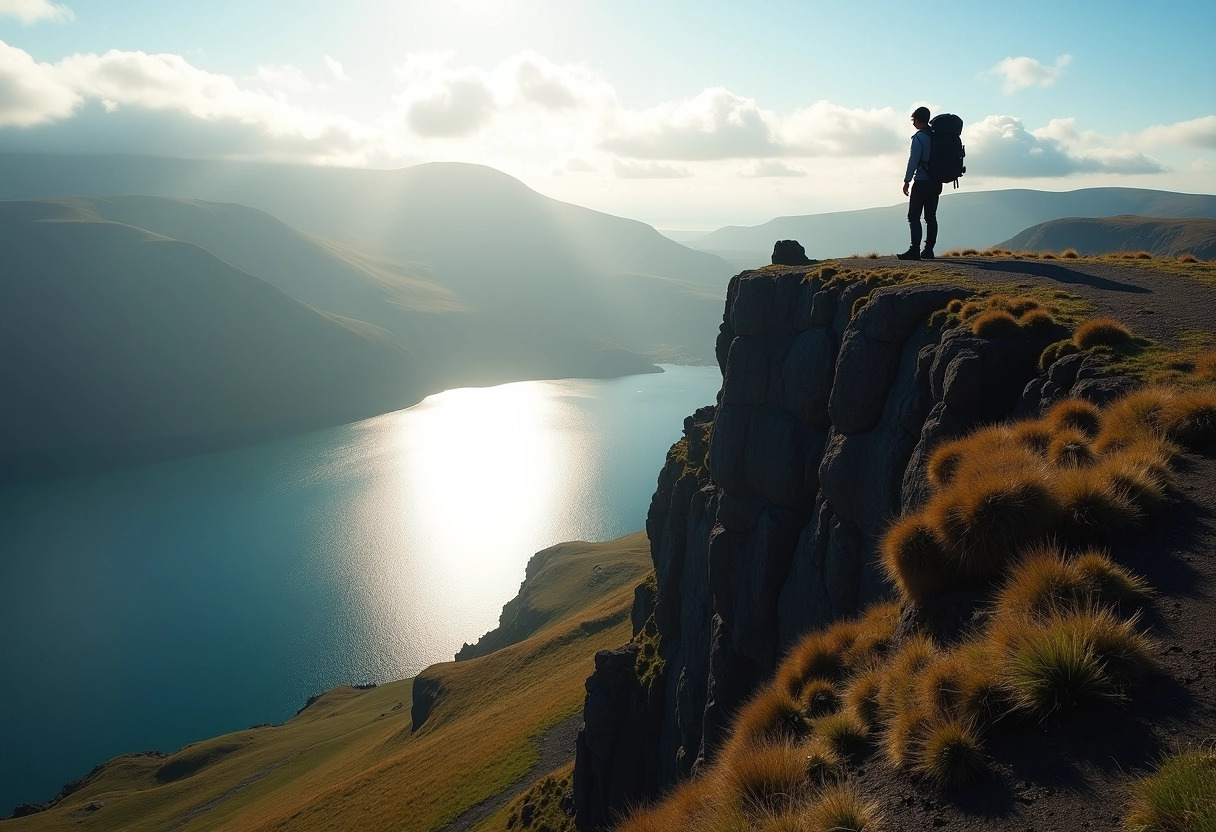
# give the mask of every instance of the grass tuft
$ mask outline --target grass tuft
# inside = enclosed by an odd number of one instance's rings
[[[983,775],[987,768],[981,749],[981,744],[974,723],[967,720],[951,719],[933,723],[929,726],[914,759],[912,770],[944,790],[955,790],[969,785]]]
[[[824,789],[804,815],[805,825],[799,828],[808,832],[871,832],[880,828],[882,817],[876,805],[865,800],[855,786],[845,783],[838,783]]]
[[[801,692],[799,702],[803,713],[810,718],[823,717],[837,712],[840,707],[840,693],[833,683],[825,679],[812,679],[806,683]]]
[[[1078,399],[1066,399],[1053,406],[1048,412],[1045,418],[1049,424],[1057,430],[1070,429],[1082,432],[1089,439],[1096,437],[1101,427],[1101,414],[1098,408],[1090,402]]]
[[[1184,263],[1195,263],[1200,262],[1198,258],[1192,254],[1188,253],[1183,253],[1177,257],[1179,262]]]
[[[997,308],[991,308],[978,315],[972,323],[971,328],[974,335],[985,338],[991,338],[1006,337],[1018,334],[1021,330],[1017,320],[1013,315],[1003,309]]]
[[[736,719],[730,745],[731,749],[745,749],[782,740],[792,740],[805,734],[807,729],[801,705],[786,691],[774,685],[760,690],[740,711]]]
[[[744,808],[777,811],[789,808],[807,791],[809,785],[806,775],[806,755],[790,743],[772,743],[749,749],[745,754],[734,755],[729,759],[725,777],[728,786]]]
[[[1157,771],[1134,785],[1132,808],[1126,819],[1126,829],[1130,832],[1207,832],[1216,829],[1216,753],[1211,750],[1190,750],[1168,757],[1161,762]]]
[[[858,713],[848,710],[822,717],[813,721],[812,728],[814,735],[819,738],[839,757],[845,759],[856,758],[868,747],[869,735],[868,725]]]
[[[1023,474],[1013,471],[994,470],[990,475],[975,478],[961,487],[952,489],[934,498],[927,507],[927,518],[943,540],[950,555],[949,565],[955,569],[954,581],[985,582],[999,577],[1011,554],[1039,541],[1050,531],[1052,514],[1055,503],[1046,483],[1032,474]]]
[[[1043,309],[1033,309],[1022,315],[1019,320],[1020,325],[1025,329],[1036,331],[1040,331],[1049,329],[1055,326],[1055,320],[1051,313]]]
[[[1047,346],[1040,355],[1039,364],[1040,371],[1045,373],[1051,365],[1061,358],[1078,352],[1079,348],[1072,339],[1065,339],[1053,343]]]
[[[1091,448],[1086,435],[1078,430],[1067,428],[1062,428],[1057,431],[1048,448],[1048,459],[1057,466],[1074,468],[1093,464],[1095,456]]]
[[[854,678],[846,689],[842,700],[847,712],[855,713],[870,729],[875,727],[879,724],[880,704],[884,681],[883,673],[876,668]]]
[[[1080,256],[1075,248],[1069,248],[1060,253],[1060,257],[1064,259],[1078,259]]]
[[[1060,470],[1056,485],[1059,515],[1058,531],[1065,540],[1079,546],[1115,542],[1141,526],[1144,516],[1144,510],[1134,503],[1129,495],[1114,484],[1091,475],[1086,469]]]
[[[1167,438],[1184,446],[1196,450],[1208,450],[1216,447],[1216,391],[1206,390],[1182,391],[1164,403],[1159,413],[1160,425]]]
[[[918,601],[923,601],[950,588],[950,577],[945,550],[935,527],[918,515],[911,515],[900,519],[885,534],[881,543],[882,564],[888,576],[906,597]]]
[[[1087,320],[1078,327],[1073,337],[1074,342],[1079,349],[1084,350],[1099,346],[1106,346],[1115,347],[1132,340],[1132,333],[1127,327],[1118,321],[1111,318],[1098,317]]]

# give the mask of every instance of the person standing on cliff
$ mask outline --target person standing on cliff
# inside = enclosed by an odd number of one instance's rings
[[[912,113],[911,120],[917,132],[911,137],[911,147],[903,184],[903,195],[910,196],[908,216],[911,244],[907,251],[896,256],[901,260],[933,259],[938,230],[936,213],[942,188],[942,184],[931,179],[929,170],[932,136],[929,120],[931,115],[928,108],[921,106]],[[925,248],[920,249],[922,231],[920,218],[923,211],[925,221]]]

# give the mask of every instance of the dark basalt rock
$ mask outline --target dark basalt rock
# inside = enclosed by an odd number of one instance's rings
[[[707,469],[691,470],[674,454],[660,472],[647,523],[658,588],[653,599],[639,592],[634,609],[634,629],[652,606],[664,668],[645,691],[637,680],[628,650],[598,654],[588,693],[574,777],[578,825],[582,830],[603,829],[628,802],[653,797],[715,759],[738,707],[774,672],[781,653],[809,630],[848,615],[892,591],[876,564],[877,542],[890,521],[927,498],[924,467],[936,444],[979,425],[1005,418],[1024,398],[1042,350],[1060,334],[1032,332],[999,339],[976,338],[968,329],[930,325],[930,314],[969,292],[956,286],[892,286],[870,291],[864,283],[839,281],[830,288],[800,271],[765,270],[737,275],[730,284],[716,350],[725,380],[718,407],[684,423],[688,443],[703,436],[712,417]],[[909,611],[907,625],[955,631],[972,613],[962,601],[951,608]],[[869,292],[869,300],[852,315],[855,301]]]
[[[782,265],[795,266],[808,265],[814,262],[807,258],[804,247],[798,242],[794,240],[782,240],[775,243],[771,259],[772,265]]]

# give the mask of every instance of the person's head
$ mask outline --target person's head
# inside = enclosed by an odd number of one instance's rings
[[[929,126],[929,122],[931,115],[930,111],[927,107],[921,106],[914,110],[911,116],[912,123],[917,130],[925,129]]]

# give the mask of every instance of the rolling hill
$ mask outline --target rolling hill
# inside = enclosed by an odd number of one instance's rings
[[[6,265],[0,276],[0,304],[6,324],[0,331],[0,384],[6,392],[0,405],[0,474],[9,478],[206,448],[285,427],[329,423],[363,417],[417,401],[428,387],[424,368],[383,329],[317,310],[193,245],[87,215],[64,203],[0,202],[0,242]]]
[[[1095,188],[1064,192],[1046,192],[1020,189],[982,192],[944,191],[939,210],[941,232],[939,250],[968,247],[987,248],[1038,223],[1065,217],[1103,217],[1126,214],[1148,217],[1193,217],[1216,218],[1216,196],[1121,188]],[[870,252],[893,253],[907,247],[906,201],[891,206],[853,211],[776,218],[756,227],[726,226],[688,243],[691,247],[721,255],[740,267],[754,267],[768,262],[774,240],[798,239],[812,258],[838,257]]]
[[[1054,220],[1031,227],[1001,243],[999,247],[1017,251],[1058,252],[1072,248],[1083,256],[1123,251],[1146,251],[1154,256],[1169,257],[1191,254],[1201,259],[1216,259],[1216,220],[1200,218],[1156,218],[1123,215],[1101,218],[1070,218]]]

